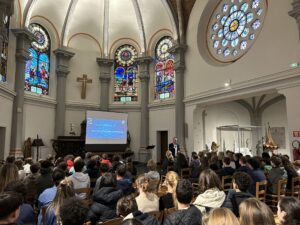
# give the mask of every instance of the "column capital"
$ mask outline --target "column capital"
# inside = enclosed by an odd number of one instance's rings
[[[68,60],[72,58],[75,54],[76,53],[71,52],[69,48],[65,47],[61,47],[63,48],[59,48],[53,51],[53,53],[57,56],[55,57],[59,57],[64,58]]]
[[[27,29],[26,28],[24,29],[12,29],[12,31],[16,37],[17,40],[16,55],[17,60],[20,60],[25,61],[29,59],[30,59],[30,55],[28,51],[28,49],[30,45],[31,42],[35,40],[35,38],[33,34]]]
[[[300,0],[293,0],[293,2],[291,4],[293,8],[290,12],[289,10],[289,14],[292,18],[293,16],[297,21],[298,23],[300,20]]]
[[[108,82],[106,83],[110,82],[111,78],[110,73],[102,72],[100,72],[99,80],[102,82]]]
[[[153,58],[148,56],[144,57],[140,57],[136,59],[136,61],[139,66],[139,78],[141,81],[142,82],[148,82],[150,78],[149,70],[149,66],[150,64],[153,60]]]
[[[109,67],[113,66],[114,62],[114,61],[113,59],[101,58],[96,58],[96,60],[99,66],[102,67],[104,66]]]
[[[57,77],[67,77],[67,76],[70,72],[69,68],[67,66],[57,65],[56,69],[56,73]]]
[[[177,54],[184,54],[187,48],[187,45],[185,44],[176,44],[170,48],[169,51],[170,53]]]

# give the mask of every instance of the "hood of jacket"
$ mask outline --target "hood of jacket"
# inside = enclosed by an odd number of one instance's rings
[[[94,194],[93,199],[95,202],[100,203],[106,205],[112,205],[116,204],[118,200],[122,197],[122,190],[117,190],[116,188],[110,187],[102,187]]]
[[[226,197],[226,193],[225,195],[224,191],[221,191],[217,188],[207,189],[204,193],[198,195],[194,203],[194,204],[201,212],[205,212],[206,211],[202,209],[206,207],[212,208],[216,208],[221,207]]]
[[[88,182],[89,178],[88,174],[85,174],[81,172],[77,172],[72,175],[72,179],[76,180],[74,181],[77,182],[84,182],[84,183]]]
[[[178,210],[174,213],[169,215],[166,220],[164,224],[167,225],[201,225],[202,215],[198,209],[193,205],[192,205],[187,209]]]

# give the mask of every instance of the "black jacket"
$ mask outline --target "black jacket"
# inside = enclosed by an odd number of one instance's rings
[[[193,205],[192,205],[187,209],[179,210],[169,215],[165,220],[163,224],[164,225],[201,225],[202,215],[199,209],[198,209]]]
[[[116,212],[116,206],[117,202],[122,196],[123,195],[122,190],[117,190],[116,188],[110,187],[101,187],[93,196],[93,198],[94,202],[91,207],[88,213],[87,219],[91,221],[93,225],[94,224],[98,221],[102,221],[103,222],[114,218],[117,217]]]
[[[239,206],[241,202],[249,198],[253,197],[253,195],[247,192],[235,192],[235,191],[231,189],[228,193],[226,198],[222,206],[223,207],[228,208],[233,211],[234,214],[238,217],[239,217]]]
[[[146,213],[142,213],[141,211],[136,211],[132,213],[133,217],[139,220],[144,224],[142,225],[160,225],[159,221],[154,217],[153,216]]]

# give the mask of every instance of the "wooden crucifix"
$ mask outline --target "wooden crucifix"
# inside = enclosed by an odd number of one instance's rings
[[[86,97],[86,88],[88,83],[92,83],[92,79],[88,79],[86,74],[83,74],[83,75],[82,79],[81,77],[77,77],[77,82],[81,82],[82,83],[81,94],[81,99],[85,99]]]

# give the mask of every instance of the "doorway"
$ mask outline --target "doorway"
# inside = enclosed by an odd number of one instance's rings
[[[168,131],[157,131],[157,154],[159,158],[158,159],[158,163],[159,161],[161,165],[162,163],[162,162],[166,153],[166,152],[168,149]]]
[[[0,127],[0,159],[3,159],[4,161],[5,144],[5,140],[6,128],[4,127]]]

